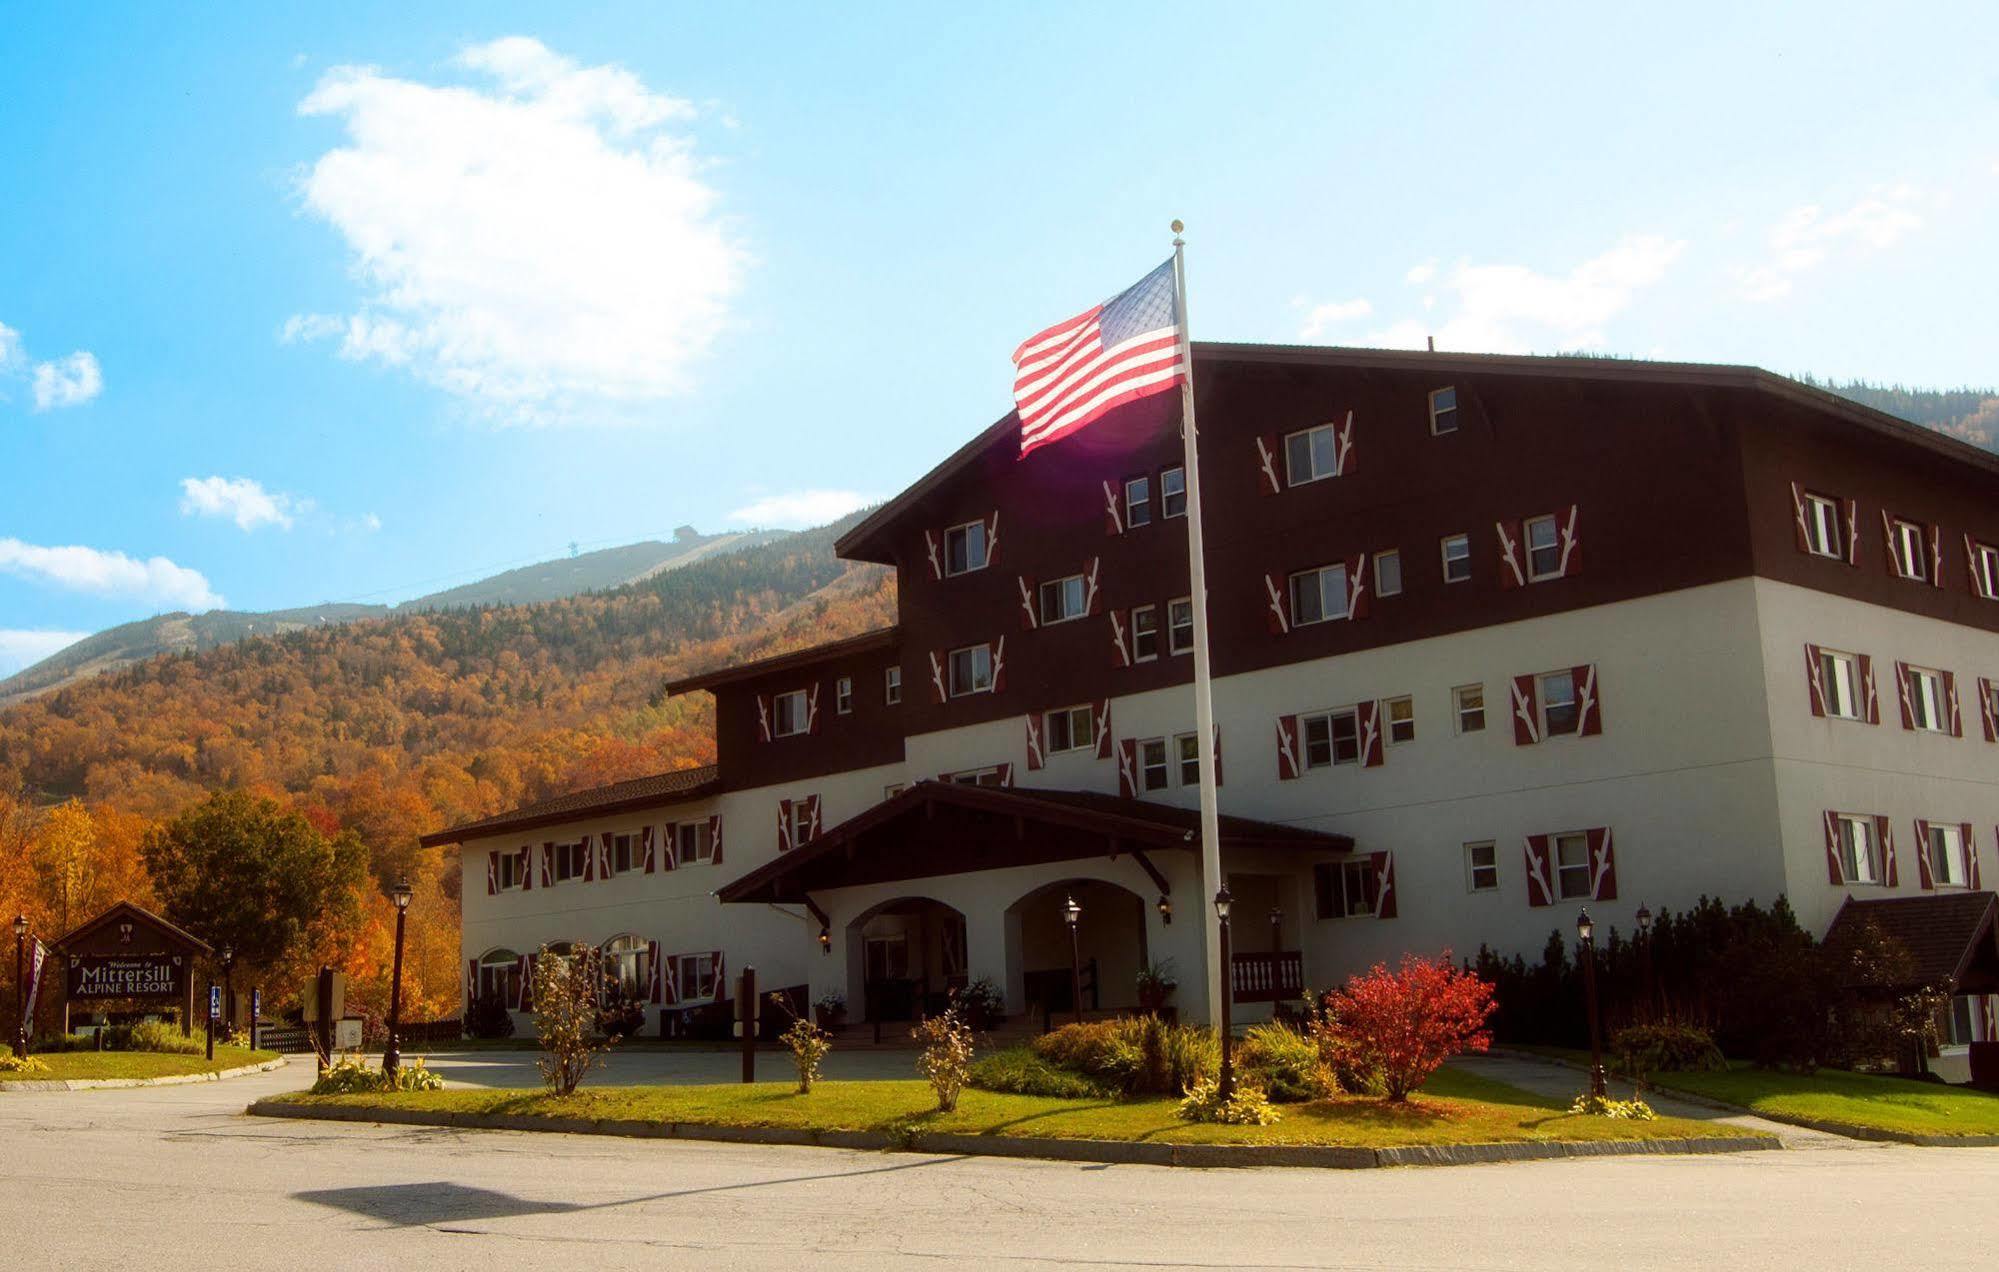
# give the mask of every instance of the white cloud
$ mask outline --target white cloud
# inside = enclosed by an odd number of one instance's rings
[[[1432,258],[1410,268],[1405,275],[1405,281],[1412,285],[1420,286],[1429,282],[1435,278],[1437,271],[1437,261]]]
[[[26,359],[19,333],[4,323],[0,323],[0,373],[5,373],[19,366]]]
[[[722,220],[691,140],[668,127],[693,117],[691,103],[649,89],[635,74],[614,66],[583,67],[532,39],[513,37],[466,49],[454,63],[474,84],[427,85],[356,65],[329,70],[299,106],[301,114],[339,119],[347,143],[320,156],[301,177],[302,204],[344,236],[366,294],[353,313],[294,315],[280,334],[288,341],[339,338],[341,355],[401,368],[485,408],[498,418],[550,422],[595,408],[653,400],[682,391],[727,317],[747,257]]]
[[[1628,308],[1638,293],[1661,280],[1686,244],[1659,235],[1633,234],[1561,275],[1545,275],[1525,266],[1480,264],[1462,261],[1435,276],[1425,273],[1420,282],[1437,282],[1446,299],[1447,316],[1440,322],[1404,318],[1370,334],[1370,342],[1387,347],[1422,348],[1433,334],[1440,350],[1513,353],[1599,346],[1606,342],[1604,325]],[[1426,296],[1422,302],[1427,310],[1435,298]]]
[[[757,526],[798,527],[825,524],[858,509],[878,501],[879,497],[845,490],[808,490],[764,496],[727,514],[731,521]]]
[[[361,519],[361,527],[370,532],[377,532],[381,530],[383,524],[381,518],[376,514],[371,512],[363,515]]]
[[[78,546],[48,547],[28,544],[14,538],[0,538],[0,572],[86,593],[151,600],[176,605],[196,612],[221,607],[224,599],[214,592],[203,575],[157,555],[142,562],[123,553]]]
[[[205,478],[184,478],[181,482],[183,496],[180,507],[184,515],[229,518],[243,531],[252,531],[263,525],[276,525],[288,530],[294,526],[294,514],[309,509],[310,501],[297,499],[287,494],[267,491],[254,479],[212,476]]]
[[[1330,327],[1369,316],[1372,312],[1372,305],[1364,297],[1351,300],[1321,303],[1310,308],[1298,333],[1300,339],[1309,340],[1322,339]]]
[[[41,630],[0,629],[0,677],[6,677],[35,664],[86,637],[91,633]]]
[[[1822,265],[1836,253],[1863,249],[1884,250],[1925,224],[1914,206],[1922,200],[1919,192],[1908,186],[1877,190],[1844,211],[1828,215],[1820,204],[1808,204],[1790,210],[1775,223],[1768,236],[1770,256],[1766,262],[1736,270],[1738,296],[1752,302],[1770,302],[1790,294],[1795,277]]]
[[[35,410],[42,411],[80,405],[95,399],[103,389],[101,368],[94,354],[79,349],[61,358],[32,363],[19,332],[0,322],[0,378],[30,380]]]

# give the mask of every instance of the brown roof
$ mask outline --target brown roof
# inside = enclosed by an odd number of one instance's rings
[[[419,843],[425,847],[438,847],[509,832],[534,829],[595,816],[607,816],[684,802],[708,795],[717,787],[718,767],[709,765],[664,773],[558,796],[480,820],[421,836]]]
[[[1915,962],[1915,984],[1956,986],[1981,953],[1989,953],[1994,939],[1994,919],[1999,910],[1999,897],[1987,890],[1868,900],[1847,899],[1824,935],[1824,945],[1835,953],[1856,939],[1862,923],[1871,919],[1881,931],[1907,948]]]
[[[128,917],[140,924],[151,927],[205,955],[213,954],[213,948],[206,942],[167,920],[128,901],[121,901],[48,944],[55,948],[65,947],[116,920]]]
[[[1198,361],[1478,373],[1744,389],[1773,395],[1839,417],[1875,432],[1999,473],[1999,455],[1838,395],[1753,366],[1596,357],[1484,354],[1196,341],[1192,347]],[[1018,417],[1011,412],[993,423],[906,489],[854,525],[834,545],[840,558],[889,562],[889,553],[874,541],[913,504],[949,481],[990,447],[1018,433]]]
[[[900,638],[900,626],[890,626],[842,639],[746,663],[721,668],[666,683],[664,690],[668,697],[698,690],[710,690],[716,687],[800,667],[811,666],[842,656],[896,647]]]

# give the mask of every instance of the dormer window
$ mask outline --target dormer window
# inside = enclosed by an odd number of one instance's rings
[[[1429,399],[1430,432],[1434,435],[1443,435],[1456,432],[1458,428],[1458,405],[1455,387],[1445,387],[1430,392]]]
[[[988,538],[984,522],[975,521],[948,529],[945,533],[945,574],[953,576],[984,569],[988,561]]]

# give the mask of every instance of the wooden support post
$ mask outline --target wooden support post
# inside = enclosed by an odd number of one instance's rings
[[[755,1053],[757,1038],[759,1013],[756,998],[756,974],[753,966],[745,966],[740,976],[738,993],[741,1036],[741,1081],[746,1084],[755,1082]]]

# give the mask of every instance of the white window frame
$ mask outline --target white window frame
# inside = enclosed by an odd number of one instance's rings
[[[1160,506],[1162,519],[1172,519],[1186,516],[1186,487],[1184,467],[1176,465],[1163,469],[1160,474]],[[1180,509],[1174,512],[1173,501],[1177,497]]]
[[[1377,885],[1372,862],[1364,858],[1318,863],[1314,871],[1324,870],[1335,884],[1330,890],[1331,913],[1316,913],[1320,920],[1372,919],[1378,906],[1378,897],[1372,895]],[[1314,878],[1315,912],[1318,906],[1318,886]]]
[[[1388,745],[1402,745],[1416,741],[1416,727],[1412,695],[1401,695],[1382,700],[1381,709],[1383,735]],[[1397,737],[1397,712],[1399,708],[1404,714],[1400,723],[1407,724],[1406,736]]]
[[[1496,840],[1468,841],[1463,844],[1466,886],[1469,893],[1493,892],[1499,891],[1499,872]],[[1482,863],[1477,859],[1482,851],[1487,859]],[[1490,881],[1481,884],[1481,876],[1486,876]]]
[[[1591,900],[1591,875],[1587,834],[1583,832],[1565,832],[1550,837],[1550,861],[1557,900]],[[1574,882],[1579,875],[1580,883]]]
[[[809,697],[807,691],[801,689],[771,695],[771,737],[776,738],[802,735],[809,730]],[[787,714],[790,718],[790,727],[785,727]],[[787,713],[786,704],[791,704],[792,710]]]
[[[900,703],[902,695],[902,668],[898,666],[891,666],[884,669],[884,705],[896,705]]]
[[[1049,756],[1091,749],[1095,746],[1092,708],[1086,704],[1048,710],[1044,715],[1044,754]],[[1057,719],[1063,720],[1068,733],[1067,743],[1056,745],[1057,732],[1056,725]]]
[[[1871,816],[1836,813],[1834,817],[1838,838],[1838,853],[1843,882],[1849,885],[1880,885],[1884,876],[1880,844],[1875,821]]]
[[[1483,682],[1457,686],[1452,689],[1452,700],[1454,731],[1459,736],[1485,731],[1486,724],[1486,710]],[[1478,695],[1477,707],[1468,707],[1464,699],[1468,692]],[[1477,725],[1467,725],[1467,714],[1476,711]]]
[[[1077,620],[1086,616],[1088,607],[1086,577],[1079,573],[1042,582],[1038,585],[1036,602],[1039,626],[1046,627]],[[1055,598],[1057,605],[1051,614],[1050,597]],[[1075,607],[1072,611],[1069,604],[1073,600]]]
[[[1183,655],[1192,653],[1194,645],[1194,615],[1190,596],[1169,600],[1167,608],[1167,648],[1169,655]],[[1177,615],[1183,608],[1187,619],[1184,625],[1177,621]],[[1183,629],[1186,634],[1186,643],[1182,646],[1177,638]]]
[[[1979,593],[1984,599],[1999,600],[1999,547],[1975,539],[1972,543],[1972,569],[1979,583]]]
[[[676,990],[679,1002],[684,1003],[716,999],[719,992],[712,950],[676,955],[677,977]]]
[[[1398,549],[1388,549],[1373,554],[1373,575],[1376,597],[1388,597],[1400,595],[1403,590],[1403,575]],[[1384,572],[1385,563],[1393,573],[1392,581]]]
[[[1454,433],[1459,429],[1458,417],[1459,407],[1455,386],[1446,386],[1430,391],[1428,397],[1430,433],[1434,436],[1442,436]],[[1448,396],[1448,405],[1443,403]]]
[[[903,792],[907,788],[907,784],[899,782],[885,785],[883,797],[884,801],[891,799]]]
[[[943,571],[946,577],[955,577],[986,569],[990,559],[990,545],[988,540],[986,523],[980,519],[946,528],[943,535]],[[952,536],[961,536],[966,544],[965,554],[967,563],[961,568],[953,568]],[[970,547],[974,530],[976,532],[979,551],[979,558],[976,564],[971,563]]]
[[[1187,788],[1198,787],[1199,781],[1198,734],[1194,731],[1174,735],[1172,752],[1169,759],[1177,771],[1178,785]]]
[[[1440,540],[1441,577],[1446,585],[1468,582],[1472,577],[1470,537],[1466,532],[1443,536]],[[1462,565],[1462,575],[1453,577],[1453,564]],[[1453,547],[1463,550],[1454,556]]]
[[[1806,492],[1804,496],[1807,550],[1810,554],[1833,559],[1844,560],[1841,508],[1837,500]]]
[[[948,690],[948,696],[952,698],[966,697],[992,691],[992,648],[989,642],[952,649],[946,655]],[[961,688],[959,674],[959,658],[961,654],[971,656],[971,678],[973,683]],[[978,674],[978,655],[983,655],[984,663],[983,681]]]
[[[497,996],[511,1010],[519,997],[520,955],[511,949],[495,948],[480,957],[477,990],[480,997]]]
[[[552,850],[551,877],[554,884],[582,880],[585,876],[589,847],[586,840],[555,843]]]
[[[530,850],[524,848],[513,852],[500,854],[497,884],[500,891],[516,891],[524,889],[524,881],[531,867]],[[507,875],[511,872],[514,877],[510,882]]]
[[[1922,524],[1891,516],[1890,553],[1895,563],[1898,576],[1906,580],[1921,582],[1928,582],[1926,529]]]
[[[1338,438],[1331,423],[1288,432],[1283,439],[1285,458],[1287,488],[1310,484],[1336,476]],[[1294,462],[1293,439],[1305,438],[1305,457],[1309,471],[1305,476],[1300,475]],[[1325,443],[1326,471],[1319,471],[1319,442],[1322,438]]]
[[[1348,617],[1349,592],[1346,566],[1343,562],[1291,573],[1287,584],[1292,628],[1341,620]],[[1304,617],[1300,599],[1305,593],[1300,588],[1309,588],[1320,612],[1317,617]],[[1332,588],[1332,594],[1337,600],[1337,611],[1329,604],[1328,580],[1337,577],[1337,585]]]
[[[1299,716],[1300,763],[1305,770],[1361,763],[1364,758],[1361,749],[1357,709],[1350,707],[1336,710],[1316,712]],[[1326,759],[1314,761],[1309,733],[1314,725],[1324,725]],[[1341,731],[1335,728],[1336,723],[1345,723],[1350,731],[1351,755],[1341,758]]]
[[[713,839],[711,823],[706,819],[701,820],[676,823],[671,828],[671,843],[670,847],[676,867],[713,863]]]
[[[1822,703],[1829,718],[1857,721],[1863,720],[1859,663],[1858,656],[1846,652],[1821,648],[1819,665]]]
[[[1539,734],[1542,739],[1578,735],[1581,724],[1581,706],[1577,699],[1572,674],[1566,670],[1539,674],[1536,678],[1536,694],[1539,710]],[[1574,719],[1564,728],[1554,729],[1552,707],[1562,704],[1575,712]],[[1560,686],[1563,695],[1559,704],[1549,690],[1551,685]]]
[[[968,785],[999,789],[1003,784],[1001,780],[1003,773],[1001,766],[991,765],[975,769],[970,769],[942,775],[941,780],[953,784]]]
[[[1151,524],[1152,520],[1152,486],[1150,475],[1143,475],[1124,480],[1125,517],[1123,526],[1128,530]]]
[[[640,867],[638,835],[630,833],[613,834],[609,855],[610,872],[612,876],[632,872]],[[621,852],[624,864],[620,864]]]
[[[1933,883],[1938,888],[1960,888],[1969,886],[1965,845],[1959,824],[1932,822],[1928,824],[1929,840],[1920,847],[1929,857]]]
[[[1556,516],[1546,515],[1527,519],[1523,526],[1522,536],[1530,583],[1561,577],[1560,527]],[[1535,566],[1536,553],[1547,553],[1552,559],[1548,568],[1544,569]],[[1537,529],[1546,531],[1548,541],[1537,548],[1534,541]]]
[[[853,707],[853,681],[851,676],[840,676],[835,680],[835,701],[836,713],[842,715],[851,714]]]
[[[1934,669],[1911,666],[1907,668],[1909,682],[1907,686],[1913,723],[1916,730],[1944,734],[1948,727],[1943,673]]]
[[[1144,605],[1133,608],[1130,613],[1132,661],[1138,663],[1154,661],[1159,657],[1160,634],[1158,627],[1158,613],[1156,605]],[[1141,637],[1149,637],[1150,645],[1149,653],[1141,644]]]
[[[1171,757],[1166,739],[1161,737],[1138,740],[1136,745],[1137,771],[1135,778],[1139,792],[1144,793],[1168,789],[1171,783]],[[1156,769],[1158,780],[1154,785],[1153,774]]]
[[[1982,1012],[1981,995],[1955,994],[1943,1013],[1941,1046],[1952,1048],[1968,1048],[1971,1043],[1984,1040],[1979,1038],[1979,1022]]]

